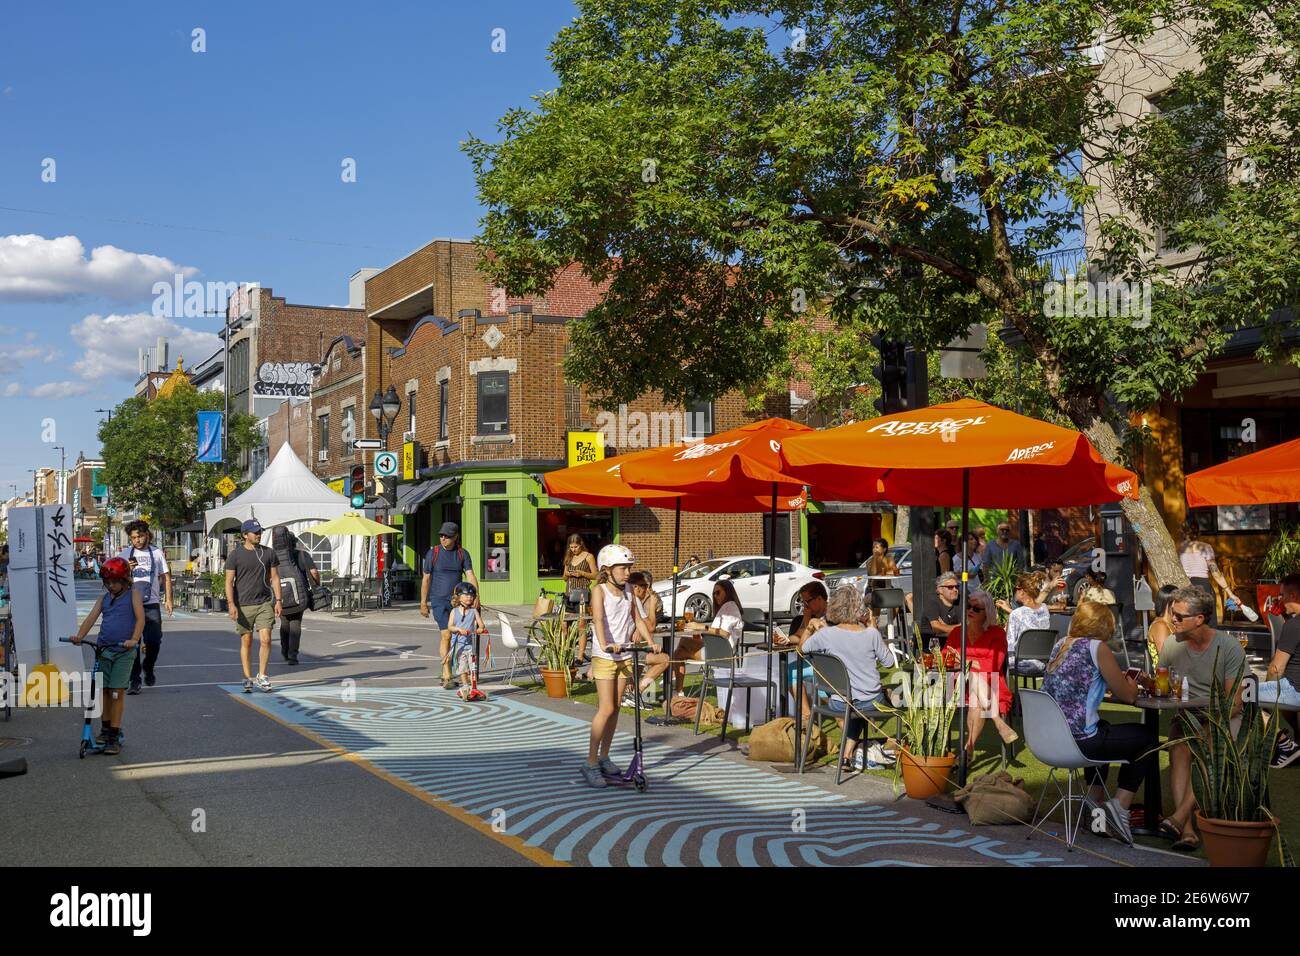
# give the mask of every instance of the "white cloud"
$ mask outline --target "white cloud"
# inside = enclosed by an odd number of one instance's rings
[[[159,336],[167,339],[171,367],[182,357],[191,365],[213,354],[222,345],[219,336],[180,325],[173,320],[145,313],[126,315],[88,315],[72,327],[71,336],[84,350],[82,357],[70,367],[79,378],[88,382],[98,382],[107,378],[123,378],[134,382],[139,376],[138,350],[143,347],[153,347]]]
[[[61,381],[42,384],[31,389],[27,393],[30,397],[45,399],[57,399],[87,394],[95,388],[94,384],[82,381]]]
[[[4,397],[14,397],[20,395],[23,387],[17,383],[9,383],[4,390]]]
[[[99,295],[120,300],[142,300],[151,297],[154,282],[173,282],[177,273],[188,278],[198,273],[197,268],[180,266],[165,257],[126,251],[110,245],[97,246],[86,258],[84,245],[75,235],[46,239],[38,234],[0,236],[0,301],[59,301],[82,295]]]

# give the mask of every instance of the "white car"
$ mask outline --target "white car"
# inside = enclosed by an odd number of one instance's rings
[[[676,604],[678,617],[686,610],[692,611],[695,621],[708,621],[715,615],[712,597],[714,584],[723,580],[731,580],[743,608],[767,610],[769,603],[769,560],[765,555],[711,559],[687,568],[679,574]],[[823,578],[822,571],[779,557],[776,562],[774,607],[778,615],[803,613],[798,591],[806,584]],[[666,615],[671,614],[673,606],[673,582],[670,577],[653,584]]]

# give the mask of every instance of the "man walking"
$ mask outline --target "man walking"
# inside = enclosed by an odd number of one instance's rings
[[[244,676],[243,692],[250,694],[255,686],[266,693],[273,689],[266,672],[271,646],[271,633],[276,619],[282,612],[278,563],[274,550],[259,545],[263,528],[255,518],[243,522],[241,529],[243,543],[227,557],[225,569],[225,589],[230,615],[241,638],[240,653]],[[255,679],[251,673],[251,643],[254,630],[259,636],[259,669]]]
[[[156,684],[155,667],[160,649],[162,634],[161,606],[164,602],[169,619],[173,616],[172,581],[165,554],[162,550],[152,545],[152,537],[147,521],[138,520],[128,523],[126,530],[131,544],[118,555],[126,561],[131,570],[133,588],[140,592],[145,614],[142,648],[135,656],[129,680],[128,695],[141,694],[141,676],[148,687]]]
[[[458,524],[448,521],[440,527],[439,544],[428,551],[424,558],[421,588],[420,613],[422,617],[430,617],[431,613],[440,631],[439,651],[441,660],[443,689],[453,689],[450,658],[450,617],[453,591],[463,578],[473,585],[476,592],[474,607],[481,606],[477,594],[479,583],[473,570],[471,557],[460,545]]]

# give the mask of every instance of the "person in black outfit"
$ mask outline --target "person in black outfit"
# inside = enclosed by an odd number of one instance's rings
[[[309,552],[302,545],[300,540],[287,528],[277,527],[274,531],[273,541],[277,548],[290,551],[299,568],[303,571],[309,588],[320,584],[320,575]],[[286,611],[280,616],[280,645],[283,659],[290,665],[297,665],[302,629],[302,620],[307,608],[305,603],[292,612]]]

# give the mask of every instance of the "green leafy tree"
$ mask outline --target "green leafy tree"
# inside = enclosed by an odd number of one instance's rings
[[[603,302],[575,325],[565,373],[611,404],[657,390],[671,401],[740,387],[756,395],[807,369],[828,402],[860,401],[871,358],[866,336],[878,329],[923,348],[938,348],[978,322],[1014,327],[1025,340],[1020,382],[1011,384],[1011,356],[992,346],[993,380],[966,388],[1007,400],[1033,393],[1025,408],[1083,429],[1109,460],[1125,460],[1128,410],[1182,393],[1239,326],[1265,320],[1263,356],[1295,358],[1285,321],[1265,321],[1297,300],[1297,7],[1300,0],[1238,4],[1220,0],[956,0],[906,5],[868,0],[577,0],[580,14],[550,47],[559,86],[500,120],[501,142],[467,141],[486,211],[481,232],[487,270],[514,293],[542,293],[570,262],[608,289]],[[1197,107],[1125,126],[1113,82],[1098,80],[1097,37],[1117,51],[1144,42],[1161,23],[1182,24],[1205,69],[1180,81]],[[1150,317],[1082,315],[1047,307],[1042,255],[1081,244],[1086,220],[1091,257],[1109,278],[1154,282]],[[1204,168],[1206,116],[1218,123],[1214,135],[1253,160],[1253,175],[1179,202]],[[1161,581],[1184,580],[1170,537],[1145,488],[1140,501],[1124,503]],[[1129,212],[1210,256],[1201,272],[1171,272],[1151,263],[1150,229]],[[1108,176],[1124,215],[1095,202]]]
[[[183,382],[167,396],[151,400],[136,396],[118,405],[112,419],[101,424],[99,434],[114,506],[149,514],[155,527],[173,528],[192,521],[197,511],[217,494],[216,483],[227,473],[221,464],[197,463],[197,412],[222,410],[224,398],[217,392],[202,392]],[[255,417],[232,413],[227,443],[229,457],[257,446],[259,440]]]

